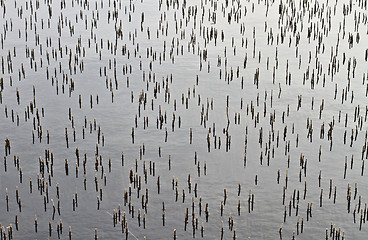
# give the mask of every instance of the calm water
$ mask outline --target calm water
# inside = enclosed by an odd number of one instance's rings
[[[69,1],[12,1],[1,4],[1,55],[2,59],[1,86],[0,134],[5,147],[0,149],[3,163],[0,167],[0,221],[4,238],[12,227],[14,239],[57,239],[61,220],[63,228],[60,238],[68,239],[70,226],[73,239],[94,239],[96,228],[98,239],[125,239],[121,224],[124,211],[130,239],[174,239],[174,228],[178,239],[193,238],[192,216],[199,222],[194,238],[201,238],[201,225],[204,239],[221,239],[222,226],[224,239],[280,239],[280,225],[284,239],[324,239],[327,228],[329,240],[339,232],[347,239],[365,239],[367,231],[367,139],[368,48],[367,1],[205,1]],[[131,170],[135,179],[142,178],[138,196],[136,184],[130,182]],[[113,214],[120,206],[121,213],[114,228]],[[124,194],[129,192],[131,187],[130,204],[124,202]],[[332,149],[328,136],[329,122],[332,126]],[[6,156],[6,139],[10,140],[11,153]],[[253,210],[248,208],[248,198],[253,195]],[[45,151],[53,155],[53,164],[45,155]],[[39,162],[45,162],[44,179]],[[185,215],[188,208],[188,223],[185,231]],[[75,150],[79,150],[79,167]],[[229,228],[229,219],[233,219],[233,227]],[[324,137],[319,135],[324,124]],[[312,137],[307,136],[311,124]],[[65,175],[67,159],[69,175]],[[312,209],[310,216],[307,210],[311,203]],[[77,194],[78,204],[72,207]],[[37,233],[35,229],[35,215],[37,219]],[[45,186],[39,189],[38,181]],[[53,218],[53,202],[56,210]],[[13,162],[18,158],[19,166]],[[156,166],[150,170],[150,163]]]

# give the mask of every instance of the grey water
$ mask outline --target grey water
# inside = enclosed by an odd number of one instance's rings
[[[112,1],[53,0],[29,1],[1,1],[1,15],[0,136],[5,146],[0,148],[0,222],[1,238],[28,239],[176,239],[281,239],[365,239],[367,235],[367,165],[368,153],[367,136],[368,48],[367,1],[292,1],[176,0],[158,1],[148,0]]]

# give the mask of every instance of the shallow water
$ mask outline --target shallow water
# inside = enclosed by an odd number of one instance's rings
[[[1,6],[2,24],[1,36],[3,45],[0,51],[4,63],[0,129],[1,139],[10,139],[11,153],[6,157],[5,148],[0,149],[4,163],[0,167],[0,223],[5,229],[12,225],[14,239],[33,239],[58,238],[57,227],[62,219],[63,230],[59,238],[68,239],[70,225],[73,239],[92,239],[96,232],[100,239],[126,238],[121,226],[121,215],[114,228],[112,213],[120,206],[122,215],[125,211],[130,239],[172,239],[176,228],[177,239],[193,238],[192,217],[192,200],[194,204],[194,215],[199,221],[194,237],[201,238],[201,224],[204,239],[220,239],[223,225],[223,239],[233,238],[235,233],[237,239],[278,239],[281,224],[283,239],[319,239],[325,239],[326,233],[332,239],[331,224],[347,239],[365,239],[367,228],[364,220],[360,229],[361,212],[366,220],[367,179],[362,164],[367,165],[367,54],[367,2],[317,1],[310,2],[242,1],[238,11],[238,1],[181,1],[177,2],[135,1],[117,1],[117,20],[113,18],[114,2],[105,0],[95,2],[61,1],[7,1]],[[37,179],[42,177],[38,159],[45,161],[45,149],[53,154],[52,178],[46,189],[37,189]],[[128,181],[131,169],[136,177],[141,177],[141,188],[138,198],[135,184]],[[142,197],[148,189],[148,196],[145,229],[143,223]],[[134,219],[128,204],[124,204],[124,194],[131,187],[131,203],[134,207]],[[217,41],[203,36],[203,28],[217,30]],[[39,122],[35,110],[25,121],[25,113],[32,103],[39,112]],[[334,123],[331,149],[327,135],[330,121]],[[248,194],[254,194],[253,210],[248,211]],[[308,137],[307,121],[313,124],[312,143]],[[60,200],[60,216],[57,209],[54,219],[51,198],[55,205]],[[18,156],[23,179],[20,183],[20,171],[14,163],[14,156]],[[300,196],[289,213],[289,205],[299,190]],[[123,37],[117,39],[115,23],[118,29],[121,21]],[[50,173],[45,166],[44,185],[48,181],[52,166],[49,162]],[[96,207],[101,188],[104,194],[98,211]],[[76,176],[76,147],[79,151],[80,161]],[[307,205],[312,203],[312,216],[307,220]],[[146,95],[146,107],[139,99],[140,92]],[[227,133],[231,138],[230,149],[225,148]],[[256,69],[259,69],[259,85],[254,84]],[[228,193],[221,217],[221,201],[225,202],[224,189]],[[21,212],[17,203],[16,187],[21,199]],[[163,122],[161,130],[156,124],[161,113]],[[353,35],[354,45],[349,48],[348,35]],[[73,210],[73,198],[77,192],[78,205]],[[84,189],[84,152],[87,157]],[[288,179],[283,204],[283,190],[287,173]],[[299,163],[302,155],[307,162],[306,168]],[[348,212],[348,185],[351,193],[350,208]],[[42,126],[42,139],[37,136],[38,126]],[[185,231],[185,210],[188,209],[188,223]],[[320,139],[321,126],[324,122],[324,138]],[[229,229],[228,219],[233,218],[233,228]],[[267,41],[272,28],[273,43]],[[275,117],[272,129],[270,122],[271,113]],[[207,220],[205,212],[206,203],[210,212]],[[216,12],[216,20],[210,19],[210,13]],[[345,17],[342,9],[352,8]],[[44,198],[47,194],[49,199],[44,210]],[[311,87],[312,71],[316,84]],[[69,93],[72,78],[75,88]],[[323,200],[320,208],[320,195],[323,188]],[[149,166],[155,162],[154,175]],[[165,208],[165,221],[163,225],[163,201]],[[69,174],[64,170],[67,158]],[[310,42],[307,35],[309,26],[311,30]],[[148,126],[144,125],[144,117],[148,117]],[[156,185],[160,176],[160,193]],[[288,211],[284,223],[284,206]],[[39,224],[35,232],[35,215]],[[288,130],[284,141],[283,134],[286,126]],[[173,114],[175,114],[174,131],[172,127]],[[68,147],[64,130],[68,131]],[[143,171],[147,168],[147,184]],[[61,188],[58,199],[56,185]],[[234,120],[239,112],[240,123]],[[196,18],[191,11],[197,7]],[[261,127],[263,142],[259,143]],[[329,197],[331,179],[333,192]],[[199,209],[200,197],[202,202],[201,215]],[[241,23],[247,28],[241,33]],[[207,60],[201,54],[207,50]],[[344,178],[345,160],[348,166]],[[8,192],[8,210],[6,200],[6,188]],[[302,99],[298,110],[298,96]],[[73,140],[73,126],[77,136]],[[210,138],[209,152],[207,140],[208,134]],[[178,186],[171,186],[174,178]],[[242,209],[238,215],[238,201]],[[142,214],[138,225],[138,211]],[[228,13],[233,17],[228,24]],[[305,183],[308,190],[304,199]],[[280,3],[284,13],[279,14]],[[74,34],[70,34],[69,28],[74,28]],[[207,117],[201,122],[201,113]],[[175,187],[179,193],[176,202]],[[97,157],[98,171],[94,168]],[[190,174],[191,189],[187,182]],[[18,105],[17,90],[21,98]],[[16,118],[12,122],[12,109]],[[98,179],[98,192],[94,179]],[[238,197],[238,184],[242,189]],[[131,138],[134,127],[134,144]],[[336,58],[336,68],[331,67]],[[230,82],[231,68],[234,76]],[[278,169],[281,177],[277,183]],[[221,149],[217,140],[221,137]],[[30,194],[30,178],[33,186]],[[197,195],[193,192],[197,183]],[[290,73],[291,83],[286,80]],[[237,10],[239,21],[234,16]],[[284,153],[289,141],[289,150]],[[98,142],[98,128],[101,134]],[[18,231],[15,221],[17,215]]]

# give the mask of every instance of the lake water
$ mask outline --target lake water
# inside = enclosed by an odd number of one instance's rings
[[[367,235],[367,134],[368,48],[367,1],[244,1],[222,0],[114,1],[110,0],[88,1],[20,1],[1,1],[1,86],[0,137],[5,145],[0,150],[0,218],[2,238],[27,239],[94,239],[124,239],[128,228],[128,239],[186,239],[194,238],[217,239],[293,239],[323,239],[343,239],[365,239]]]

